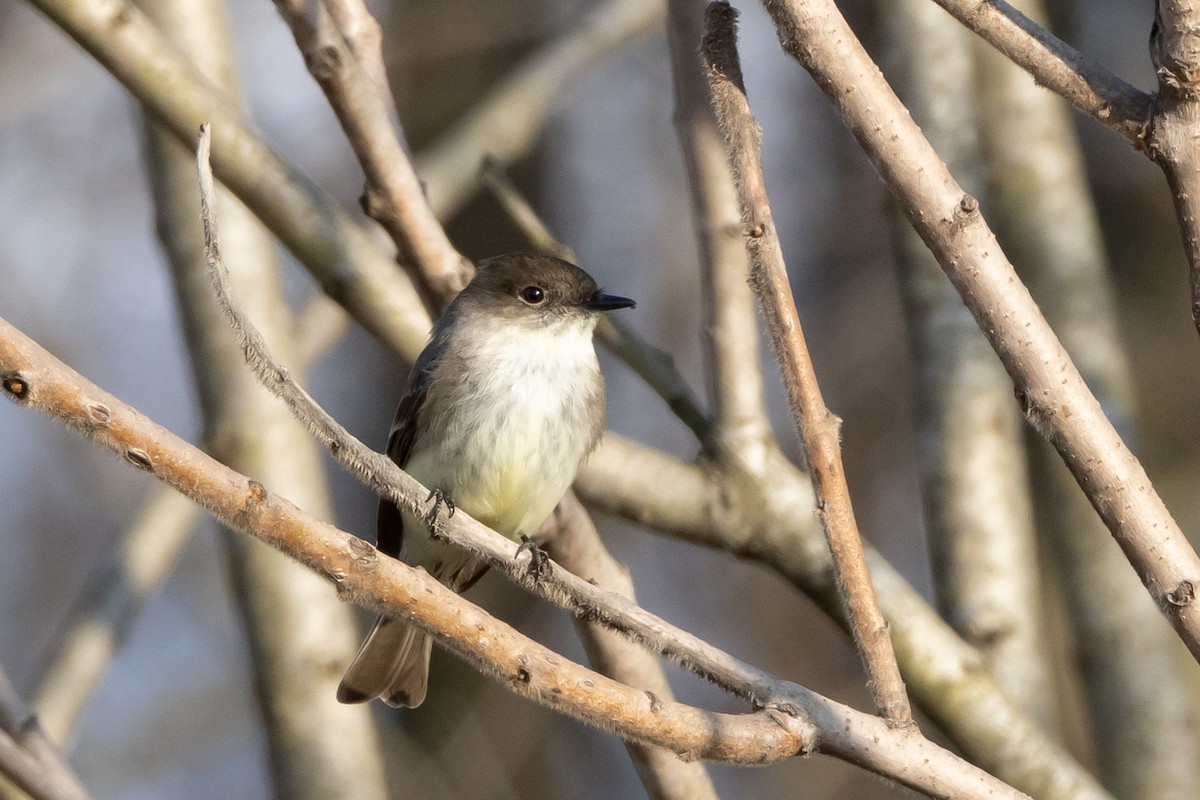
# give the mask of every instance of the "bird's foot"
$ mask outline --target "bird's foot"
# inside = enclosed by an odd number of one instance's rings
[[[524,551],[529,553],[530,559],[527,569],[527,574],[531,576],[536,580],[542,580],[549,577],[551,573],[551,561],[548,555],[530,538],[522,533],[520,544],[515,555],[518,559]]]
[[[435,529],[439,520],[440,509],[443,505],[447,510],[447,518],[453,517],[456,509],[456,504],[449,494],[438,488],[433,488],[427,498],[427,502],[432,501],[432,505],[425,515],[424,520],[432,532]]]

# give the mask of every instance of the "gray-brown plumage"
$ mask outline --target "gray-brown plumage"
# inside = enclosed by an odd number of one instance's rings
[[[598,441],[605,420],[604,386],[591,338],[600,312],[634,305],[631,300],[602,294],[588,273],[558,258],[517,254],[493,258],[479,265],[477,274],[437,321],[428,344],[413,367],[388,440],[387,454],[415,478],[476,519],[514,540],[532,533],[547,518]],[[426,698],[431,637],[405,621],[380,617],[341,682],[337,699],[351,704],[379,697],[393,706],[416,707]],[[486,565],[457,548],[431,540],[425,522],[384,501],[379,506],[377,525],[378,549],[424,569],[455,591],[466,591],[486,570]]]

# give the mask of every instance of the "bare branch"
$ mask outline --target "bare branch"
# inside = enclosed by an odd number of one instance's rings
[[[393,120],[394,131],[402,146],[407,150],[396,114],[394,101],[382,51],[382,28],[363,0],[324,0],[324,4],[351,53],[376,87],[382,102]]]
[[[1147,150],[1148,154],[1163,170],[1171,188],[1189,265],[1192,318],[1200,332],[1200,147],[1197,143],[1197,133],[1200,128],[1200,5],[1194,0],[1155,1],[1155,20],[1151,32],[1151,56],[1157,71],[1159,91],[1155,99]]]
[[[323,3],[306,0],[276,0],[276,7],[293,32],[294,38],[309,70],[324,91],[366,175],[367,188],[362,201],[365,211],[386,230],[398,249],[400,262],[413,273],[436,307],[443,307],[468,283],[474,267],[456,251],[426,201],[423,188],[396,134],[394,110],[343,39]]]
[[[342,303],[369,332],[395,351],[413,360],[423,345],[431,320],[411,283],[398,279],[394,260],[379,249],[369,235],[339,210],[332,199],[249,128],[242,114],[167,43],[153,24],[128,0],[30,0],[83,46],[189,149],[199,126],[205,119],[214,123],[213,163],[219,177],[313,273],[327,293]]]
[[[554,535],[545,545],[548,554],[569,571],[635,603],[634,588],[627,569],[608,553],[587,513],[574,494],[570,493],[560,502],[553,516],[543,528],[554,528]],[[638,643],[604,626],[577,618],[576,625],[593,668],[624,684],[645,691],[652,702],[674,699],[658,658]],[[641,780],[651,798],[658,800],[716,800],[717,795],[706,770],[700,762],[686,762],[664,748],[626,742],[626,746]]]
[[[11,780],[34,800],[90,800],[90,795],[42,729],[37,719],[26,708],[2,668],[0,668],[0,775]]]
[[[868,674],[868,681],[877,709],[891,721],[903,725],[912,723],[911,711],[884,620],[875,597],[845,479],[839,440],[840,420],[825,407],[794,302],[761,171],[759,131],[746,99],[736,47],[736,13],[727,3],[709,4],[702,53],[706,63],[713,107],[728,144],[752,264],[751,284],[762,305],[806,458],[818,511],[836,567],[836,577],[851,631]]]
[[[1195,602],[1200,579],[1200,561],[1150,482],[1141,464],[1124,444],[1013,269],[979,212],[978,201],[962,190],[908,115],[831,0],[777,0],[767,3],[785,50],[813,74],[899,201],[903,211],[951,279],[1013,380],[1022,410],[1036,430],[1055,446],[1158,604],[1196,658],[1200,658],[1200,603]]]
[[[1057,93],[1082,112],[1098,120],[1126,138],[1137,147],[1142,147],[1150,120],[1152,98],[1110,72],[1097,62],[1080,53],[1028,18],[1004,0],[934,0],[958,20],[1032,75],[1039,84]]]
[[[827,614],[844,625],[840,598],[833,584],[831,557],[813,514],[813,495],[810,480],[778,452],[771,450],[761,478],[746,482],[739,474],[692,465],[609,433],[574,486],[588,505],[696,543],[725,550],[766,563],[815,600]],[[868,546],[866,553],[905,678],[916,701],[974,762],[1040,800],[1113,800],[1046,730],[1000,690],[977,651],[962,641],[921,596],[882,556]]]
[[[759,334],[754,297],[749,287],[750,259],[742,237],[741,212],[722,137],[708,99],[708,87],[699,53],[703,29],[703,3],[696,0],[669,0],[668,44],[670,48],[675,100],[674,122],[688,176],[693,222],[697,238],[704,311],[703,329],[713,417],[712,431],[702,440],[718,459],[734,456],[756,459],[749,451],[758,451],[772,434],[763,403],[763,380],[759,352]]]
[[[1023,424],[1012,398],[1011,381],[930,252],[893,204],[889,211],[916,375],[919,436],[918,460],[928,541],[939,608],[958,632],[981,652],[1003,689],[1051,732],[1059,729],[1043,613],[1041,586]],[[969,187],[981,192],[985,182],[978,117],[986,103],[981,102],[974,63],[979,44],[976,38],[928,0],[882,0],[894,79],[907,108],[950,167]]]
[[[528,152],[566,85],[628,40],[647,33],[663,18],[663,4],[644,0],[608,0],[592,9],[569,31],[533,53],[509,73],[473,110],[427,149],[416,156],[417,171],[425,181],[430,205],[439,219],[446,220],[454,216],[478,188],[480,166],[487,156],[506,166]]]
[[[1200,754],[1194,730],[1197,712],[1194,692],[1188,691],[1190,665],[1178,658],[1179,644],[1121,556],[1069,473],[1048,447],[1034,451],[1043,474],[1033,488],[1047,514],[1048,553],[1055,557],[1071,621],[1075,657],[1088,668],[1081,671],[1097,753],[1097,769],[1118,796],[1132,800],[1183,800],[1200,795]],[[1117,324],[1118,308],[1101,230],[1068,106],[1060,98],[1037,87],[1031,77],[990,48],[979,47],[984,141],[993,173],[989,207],[994,208],[997,231],[1024,274],[1039,305],[1117,429],[1129,440],[1137,441],[1139,428],[1130,356]],[[1025,0],[1018,5],[1036,20],[1046,16],[1043,3]]]

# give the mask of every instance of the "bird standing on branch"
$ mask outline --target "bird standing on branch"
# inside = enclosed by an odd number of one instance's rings
[[[380,551],[422,568],[455,591],[464,592],[486,571],[487,565],[466,552],[430,537],[441,505],[452,515],[456,508],[513,540],[525,540],[550,514],[599,440],[606,419],[604,383],[594,348],[593,334],[600,312],[635,306],[632,300],[602,293],[589,273],[565,261],[547,256],[512,254],[481,262],[475,277],[451,303],[435,325],[430,340],[413,367],[388,440],[387,455],[431,491],[432,510],[421,519],[384,500],[379,505],[376,540]],[[339,686],[338,699],[345,703],[365,702],[377,697],[396,707],[418,707],[426,696],[432,640],[427,633],[402,620],[380,616]]]

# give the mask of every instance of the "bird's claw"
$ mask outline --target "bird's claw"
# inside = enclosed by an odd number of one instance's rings
[[[551,573],[551,561],[548,555],[530,538],[526,534],[521,534],[521,542],[515,555],[518,559],[524,551],[529,553],[530,559],[527,569],[527,574],[531,576],[536,580],[542,580],[549,577]]]
[[[438,488],[434,488],[430,492],[427,498],[427,502],[432,501],[432,505],[426,514],[424,520],[431,529],[437,525],[439,519],[440,507],[444,505],[447,510],[447,518],[452,518],[456,509],[456,504],[449,494]]]

